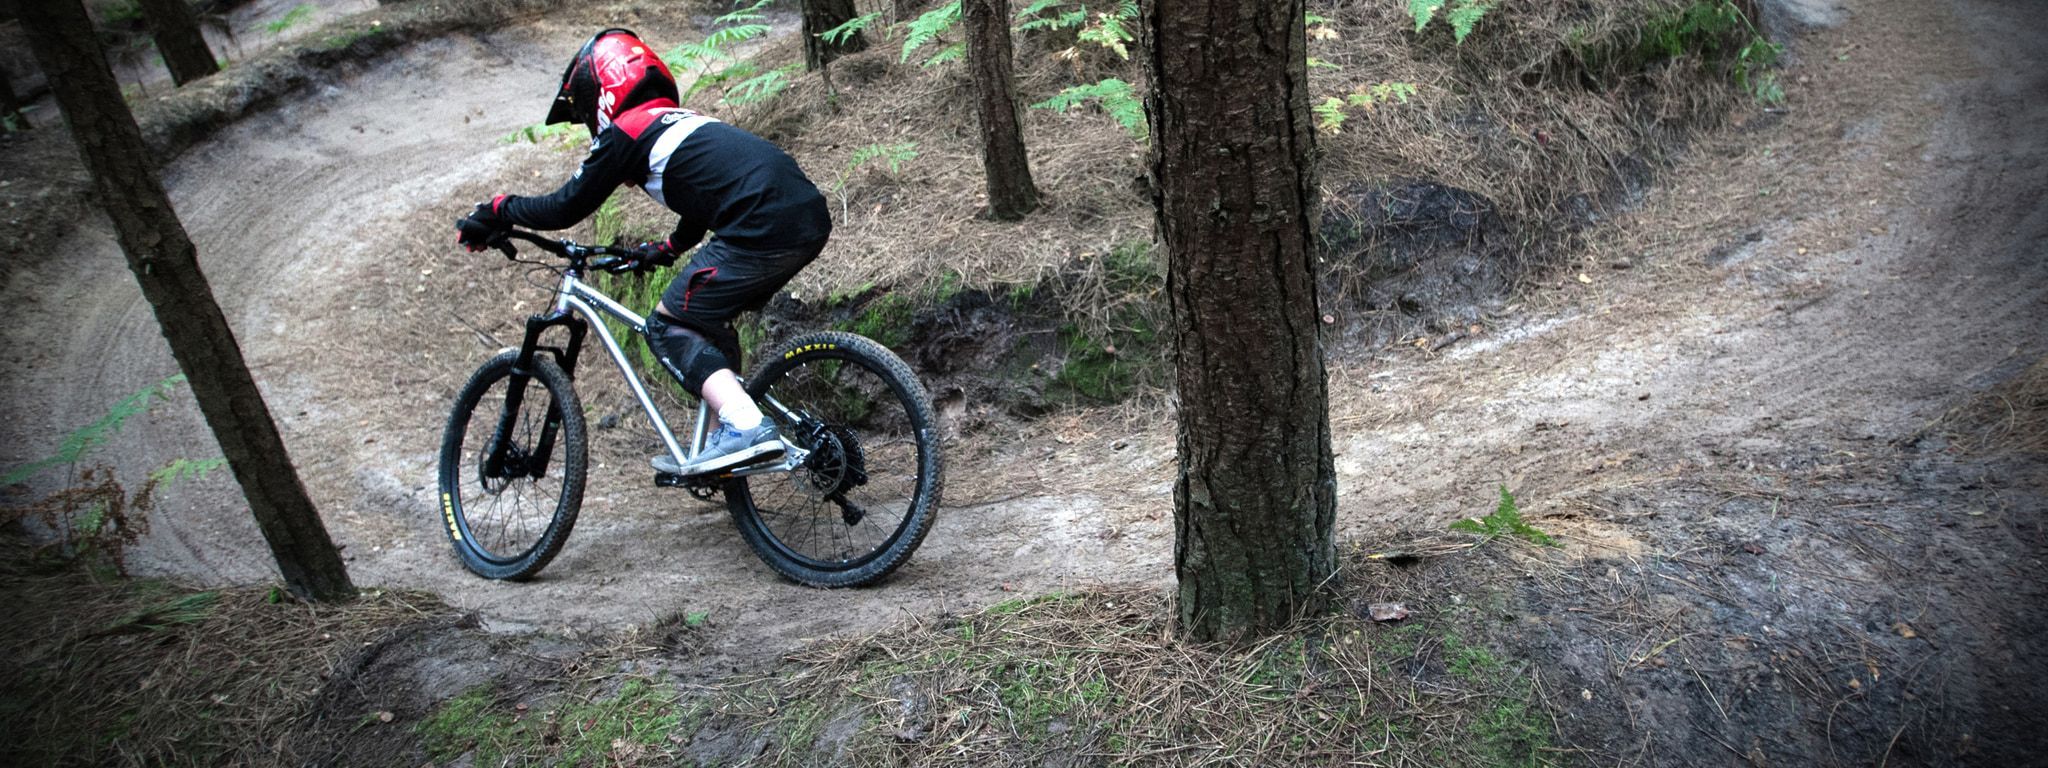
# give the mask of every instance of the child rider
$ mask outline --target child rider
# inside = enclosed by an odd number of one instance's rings
[[[645,265],[666,266],[712,233],[674,278],[647,319],[647,334],[662,364],[691,393],[705,400],[721,422],[697,457],[684,466],[665,453],[652,459],[656,471],[681,475],[710,473],[780,456],[785,450],[775,428],[744,390],[732,369],[739,361],[738,337],[730,322],[741,311],[758,308],[822,251],[832,227],[825,198],[786,153],[763,139],[699,113],[678,107],[679,89],[664,63],[631,31],[613,28],[595,34],[572,59],[545,123],[578,122],[593,136],[589,156],[565,185],[545,196],[496,195],[457,223],[460,244],[475,252],[495,244],[510,225],[549,231],[570,227],[594,212],[620,184],[636,186],[681,217],[668,239],[635,247],[635,258]]]

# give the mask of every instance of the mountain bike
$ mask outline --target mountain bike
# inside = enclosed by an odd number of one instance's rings
[[[781,457],[694,477],[653,472],[656,486],[682,489],[705,501],[722,495],[743,540],[777,573],[803,584],[822,587],[861,586],[883,579],[909,559],[932,525],[941,490],[940,442],[928,393],[904,361],[881,344],[849,332],[803,333],[776,346],[742,383],[781,433],[786,448]],[[514,229],[506,237],[529,242],[566,263],[522,260],[508,238],[493,244],[510,259],[541,265],[561,276],[551,310],[527,318],[521,346],[501,352],[480,366],[458,393],[445,429],[437,473],[445,531],[466,568],[485,578],[519,580],[534,576],[558,554],[577,520],[588,470],[586,416],[573,385],[584,341],[593,334],[618,368],[668,453],[683,467],[701,450],[716,420],[700,400],[686,451],[604,320],[608,318],[645,337],[645,320],[583,280],[593,269],[618,274],[644,268],[627,250],[545,238]]]

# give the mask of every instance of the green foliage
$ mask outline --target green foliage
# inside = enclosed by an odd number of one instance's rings
[[[860,314],[842,325],[842,329],[866,337],[893,349],[908,343],[913,310],[912,300],[900,293],[885,293],[871,300]]]
[[[1121,59],[1129,59],[1129,52],[1126,44],[1134,39],[1129,27],[1138,15],[1138,3],[1134,0],[1121,0],[1113,10],[1095,14],[1094,22],[1079,30],[1077,40],[1094,44],[1114,53]]]
[[[924,61],[920,66],[924,68],[932,68],[950,62],[964,59],[966,48],[966,43],[962,42],[948,45]]]
[[[139,0],[100,0],[92,4],[103,24],[111,26],[123,26],[131,24],[146,24]]]
[[[600,291],[626,307],[651,313],[667,286],[680,271],[680,266],[669,266],[642,273],[615,274],[605,273],[594,275],[591,282]],[[686,395],[680,384],[667,374],[642,333],[634,332],[615,320],[606,319],[605,323],[637,370],[643,373],[643,380],[651,382],[658,388],[665,388],[680,397]]]
[[[511,713],[494,706],[495,696],[489,686],[482,686],[470,690],[444,703],[413,729],[421,738],[424,751],[437,763],[451,761],[473,750],[476,764],[501,765],[507,752],[529,731],[527,723],[515,721]]]
[[[850,197],[846,191],[853,174],[863,166],[876,161],[885,162],[891,174],[899,173],[903,165],[918,156],[918,144],[914,142],[901,142],[889,144],[877,143],[865,145],[857,149],[842,167],[832,188],[832,192],[841,200],[841,222],[850,218]]]
[[[1325,100],[1313,106],[1312,109],[1317,118],[1318,129],[1326,133],[1333,134],[1340,133],[1342,125],[1347,118],[1344,109],[1344,100],[1336,97],[1327,97]]]
[[[1499,487],[1500,501],[1495,511],[1483,518],[1471,518],[1453,523],[1450,530],[1473,533],[1492,539],[1505,535],[1512,535],[1543,546],[1559,546],[1554,538],[1531,526],[1521,517],[1513,494],[1503,485]]]
[[[768,101],[783,93],[793,82],[792,77],[803,70],[802,63],[794,63],[749,77],[726,89],[722,98],[725,103],[734,106],[741,106]]]
[[[1481,712],[1472,729],[1474,740],[1486,764],[1500,766],[1527,766],[1533,768],[1554,764],[1547,758],[1551,745],[1551,727],[1539,704],[1533,704],[1531,696],[1502,696],[1496,703]]]
[[[1727,58],[1731,77],[1737,86],[1760,103],[1773,104],[1783,102],[1784,95],[1774,70],[1782,53],[1782,46],[1771,42],[1758,31],[1745,13],[1731,0],[1701,0],[1654,21],[1646,28],[1629,59],[1643,64],[1697,55],[1704,59]]]
[[[1411,83],[1389,81],[1362,86],[1342,98],[1330,97],[1312,107],[1317,117],[1318,130],[1331,134],[1341,133],[1342,126],[1348,117],[1347,108],[1355,107],[1370,111],[1381,105],[1394,102],[1405,104],[1417,93],[1417,87]]]
[[[882,16],[883,12],[877,11],[858,16],[830,29],[819,33],[819,37],[826,42],[835,45],[840,45],[867,29]]]
[[[734,49],[744,43],[767,35],[772,30],[766,22],[766,7],[774,0],[758,0],[752,4],[718,17],[713,22],[719,26],[702,41],[678,45],[661,56],[671,69],[692,72],[695,76],[680,96],[685,103],[697,94],[716,87],[721,89],[720,102],[730,106],[742,106],[766,102],[783,93],[790,85],[792,75],[801,69],[800,64],[764,70],[751,61],[741,61]]]
[[[1415,22],[1415,31],[1419,33],[1442,11],[1449,8],[1444,14],[1444,20],[1452,29],[1455,42],[1462,43],[1479,21],[1494,6],[1487,0],[1408,0],[1409,11]]]
[[[1078,28],[1087,21],[1088,13],[1086,6],[1077,4],[1069,7],[1066,0],[1035,0],[1014,15],[1020,21],[1016,28],[1017,32],[1029,32],[1041,30],[1061,30]]]
[[[197,460],[178,458],[150,472],[149,479],[159,488],[165,487],[189,480],[202,479],[228,464],[224,456],[211,459]]]
[[[902,164],[918,157],[917,142],[902,142],[893,144],[870,144],[857,149],[850,158],[846,166],[849,173],[861,166],[875,160],[885,161],[891,173],[900,173]]]
[[[310,18],[316,9],[311,4],[302,4],[293,8],[280,18],[262,25],[267,32],[274,35],[282,33],[294,26]]]
[[[382,32],[382,26],[366,26],[346,30],[328,35],[319,41],[319,47],[325,50],[332,51],[343,49],[362,39],[376,35]],[[220,63],[221,69],[227,69],[228,63],[224,58]]]
[[[907,62],[916,50],[939,39],[961,21],[961,2],[954,0],[929,11],[904,25],[906,33],[898,63]]]
[[[154,401],[167,400],[171,392],[186,379],[183,374],[175,374],[125,397],[113,405],[106,414],[94,422],[68,434],[53,455],[9,471],[0,478],[0,487],[10,486],[24,481],[50,467],[75,463],[87,452],[102,444],[120,430],[129,419],[146,411]]]
[[[581,126],[573,123],[559,123],[548,125],[529,125],[501,138],[500,143],[511,144],[522,140],[537,144],[566,137]]]
[[[668,736],[682,725],[686,717],[676,695],[644,679],[634,678],[624,684],[615,697],[572,704],[561,708],[556,722],[586,724],[564,733],[558,765],[603,765],[611,763],[614,750],[632,745],[652,747],[664,744]]]
[[[1148,132],[1143,105],[1128,82],[1114,78],[1109,78],[1093,84],[1068,87],[1049,99],[1030,106],[1036,109],[1049,109],[1064,113],[1074,107],[1093,102],[1100,107],[1134,139],[1142,142],[1147,139]]]

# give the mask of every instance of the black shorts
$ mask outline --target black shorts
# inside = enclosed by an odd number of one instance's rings
[[[737,335],[730,321],[742,311],[758,310],[823,250],[824,242],[791,249],[760,251],[738,248],[715,237],[698,248],[663,293],[661,303],[674,323],[706,335],[738,365]]]

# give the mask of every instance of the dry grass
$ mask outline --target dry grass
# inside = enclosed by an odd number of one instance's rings
[[[1168,594],[1152,589],[1099,588],[1010,601],[967,616],[917,620],[893,632],[801,650],[774,676],[722,685],[711,697],[706,722],[772,735],[763,762],[780,765],[809,765],[832,753],[850,755],[856,765],[1088,764],[1137,765],[1308,765],[1521,764],[1555,759],[1535,671],[1499,652],[1487,636],[1491,596],[1478,574],[1522,567],[1506,545],[1474,550],[1468,539],[1446,549],[1422,541],[1401,550],[1432,553],[1419,564],[1401,569],[1356,553],[1346,561],[1346,611],[1246,647],[1198,646],[1176,639]],[[1398,626],[1360,619],[1366,601],[1391,598],[1431,609]]]
[[[14,627],[0,642],[0,690],[5,693],[0,715],[9,736],[0,752],[7,764],[141,765],[146,764],[261,764],[309,706],[337,664],[402,624],[451,612],[431,596],[373,590],[351,604],[336,606],[300,604],[261,587],[198,591],[151,581],[101,581],[72,568],[46,571],[32,569],[19,541],[10,540],[0,563],[0,589]]]
[[[1921,433],[1937,432],[1947,436],[1963,451],[1971,454],[2010,453],[2048,453],[2048,358],[2044,358],[2013,377],[1951,409]]]

